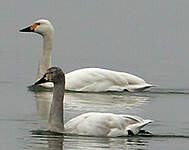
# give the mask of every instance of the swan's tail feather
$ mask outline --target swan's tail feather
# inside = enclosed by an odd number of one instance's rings
[[[156,86],[151,84],[145,83],[145,84],[131,85],[129,85],[129,88],[127,90],[130,92],[134,92],[143,91],[152,87],[156,87]]]
[[[130,125],[126,128],[126,134],[130,135],[134,135],[138,134],[141,129],[145,126],[148,125],[148,124],[154,122],[151,120],[143,120],[143,122],[138,123]]]

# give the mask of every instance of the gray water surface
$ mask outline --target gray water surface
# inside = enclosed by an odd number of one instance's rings
[[[4,83],[1,89],[2,93],[1,97],[7,97],[0,106],[1,113],[0,124],[0,130],[1,134],[0,139],[0,144],[2,149],[57,149],[55,150],[64,149],[161,149],[187,149],[189,142],[189,129],[188,131],[189,120],[187,115],[189,102],[188,100],[189,96],[186,89],[184,94],[179,91],[174,91],[174,93],[165,93],[165,90],[155,89],[151,92],[139,93],[129,93],[125,92],[121,93],[68,93],[65,94],[65,121],[66,121],[82,113],[91,111],[102,112],[109,112],[125,114],[138,115],[144,118],[154,119],[154,122],[146,127],[145,129],[151,132],[154,136],[119,137],[121,138],[89,137],[61,135],[51,135],[44,133],[37,133],[34,131],[45,130],[47,126],[47,120],[52,96],[52,92],[35,92],[27,91],[27,88],[11,83]],[[10,95],[10,91],[14,91],[14,97]],[[160,93],[160,91],[164,93]]]
[[[189,48],[188,44],[189,38],[189,2],[186,0],[161,0],[157,1],[145,0],[141,1],[135,0],[74,0],[52,1],[48,0],[44,1],[21,1],[2,0],[0,7],[0,100],[0,149],[13,149],[42,150],[51,149],[55,150],[70,149],[135,149],[139,150],[154,149],[168,149],[166,150],[188,149],[189,145],[189,78],[188,80]],[[29,25],[39,18],[45,18],[50,20],[53,24],[55,28],[55,39],[54,50],[52,56],[52,64],[63,68],[64,72],[68,72],[78,68],[89,67],[98,67],[127,72],[132,73],[143,78],[148,82],[158,86],[147,92],[141,93],[102,93],[98,94],[94,93],[66,93],[65,98],[65,122],[82,113],[91,111],[120,113],[125,114],[137,115],[155,121],[144,128],[154,135],[149,137],[144,136],[112,138],[80,137],[76,136],[40,134],[33,131],[46,129],[49,110],[52,96],[52,92],[35,92],[28,90],[27,86],[31,85],[34,81],[42,46],[42,38],[36,34],[27,34],[19,33],[19,29]]]

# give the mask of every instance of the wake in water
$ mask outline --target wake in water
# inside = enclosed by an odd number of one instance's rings
[[[54,132],[46,130],[33,130],[31,131],[33,136],[38,136],[36,137],[41,136],[75,136],[90,137],[98,137],[100,136],[93,136],[83,135],[79,135],[67,133],[62,133]],[[132,133],[128,135],[130,136],[118,136],[121,137],[131,137],[135,136],[133,137],[138,136],[136,137],[141,136],[149,136],[151,135],[152,137],[152,133],[149,132],[145,130],[140,130],[138,134],[139,135],[135,135]],[[100,137],[106,138],[117,138],[115,137],[110,137],[104,136],[104,137],[102,136]]]
[[[150,138],[148,137],[153,138],[185,138],[189,139],[189,136],[185,135],[177,135],[171,134],[173,135],[169,134],[159,134],[159,135],[157,134],[155,135],[145,130],[141,130],[141,131],[138,135],[128,136],[112,137],[98,137],[101,138],[139,138],[141,137],[146,138]],[[41,137],[46,136],[44,137],[51,136],[68,136],[72,137],[70,136],[91,137],[96,137],[94,136],[89,136],[79,135],[64,133],[60,133],[42,130],[32,130],[31,132],[33,137]]]
[[[124,91],[120,92],[119,90],[119,92],[115,91],[99,92],[84,92],[72,91],[66,90],[66,92],[81,93],[100,93],[107,94],[105,93],[110,94],[112,93],[117,94],[124,94],[122,93],[131,94],[189,94],[189,89],[183,88],[177,89],[161,88],[153,88],[153,89],[141,92],[132,92]],[[37,92],[48,91],[52,91],[52,88],[45,88],[41,86],[37,85],[38,86],[30,85],[32,86],[28,86],[28,90],[30,91]]]
[[[155,88],[149,91],[145,91],[142,93],[152,94],[189,94],[189,89],[176,89],[162,88]],[[143,92],[139,92],[141,93]]]

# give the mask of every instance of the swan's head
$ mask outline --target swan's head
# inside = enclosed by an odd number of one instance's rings
[[[47,71],[40,80],[39,80],[34,84],[37,85],[43,83],[49,82],[53,82],[55,84],[65,84],[65,76],[61,68],[57,67],[52,67],[47,70]]]
[[[47,35],[52,34],[54,33],[54,29],[51,23],[50,22],[50,21],[44,19],[40,19],[40,20],[35,21],[33,25],[31,25],[28,27],[21,29],[20,32],[34,32],[39,34],[43,36]]]

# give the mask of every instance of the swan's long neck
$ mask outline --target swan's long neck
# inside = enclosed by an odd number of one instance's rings
[[[64,95],[65,85],[64,81],[66,80],[62,80],[62,82],[58,82],[57,84],[54,84],[53,99],[51,106],[49,119],[48,122],[48,128],[50,131],[57,132],[63,132],[64,128],[64,109],[63,105]]]
[[[38,71],[37,75],[36,80],[40,79],[47,70],[47,69],[51,67],[51,55],[53,48],[53,44],[54,36],[52,32],[51,34],[43,35],[43,49],[40,59],[39,65],[38,67]]]

